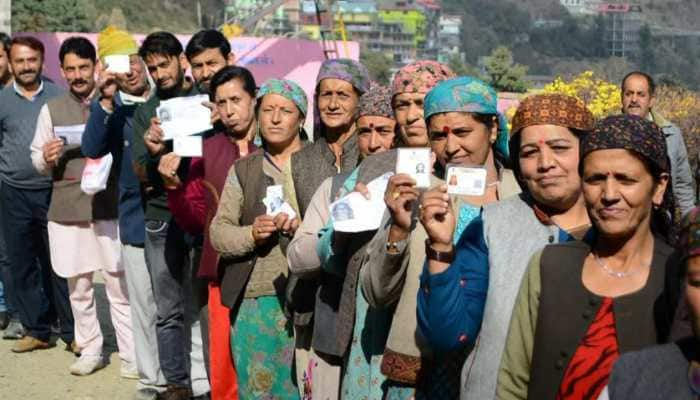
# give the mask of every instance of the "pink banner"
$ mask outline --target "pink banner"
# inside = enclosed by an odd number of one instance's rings
[[[235,55],[237,64],[247,67],[254,75],[258,85],[271,78],[283,78],[295,81],[306,91],[309,101],[309,110],[313,110],[313,94],[315,87],[315,79],[321,64],[325,59],[322,42],[306,40],[274,37],[270,38],[252,37],[239,37],[231,41],[232,50]],[[31,35],[42,41],[46,47],[44,74],[56,83],[65,87],[65,82],[61,76],[60,72],[58,52],[62,41],[71,36],[84,36],[96,45],[97,33],[63,33],[16,33],[12,36]],[[344,58],[359,59],[359,46],[357,42],[347,42],[345,46],[341,42],[337,42],[338,55]],[[306,127],[310,135],[313,124],[311,111],[307,117]],[[184,47],[192,35],[176,35]],[[140,44],[146,35],[137,34],[133,35]],[[349,54],[345,54],[346,49]]]

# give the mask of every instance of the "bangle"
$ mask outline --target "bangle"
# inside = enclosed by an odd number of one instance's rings
[[[454,259],[455,252],[453,246],[450,251],[446,252],[439,251],[432,248],[430,240],[426,238],[425,245],[426,259],[450,264]]]

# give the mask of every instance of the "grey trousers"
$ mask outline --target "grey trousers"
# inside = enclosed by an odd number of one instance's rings
[[[197,282],[194,276],[199,260],[199,250],[193,247],[192,239],[187,235],[173,222],[169,223],[161,221],[146,220],[146,244],[145,253],[155,297],[156,313],[156,329],[158,342],[160,363],[167,383],[191,387],[195,396],[204,394],[210,391],[207,373],[204,363],[203,344],[199,318],[199,299],[196,295]]]
[[[157,339],[155,327],[156,323],[156,310],[150,276],[146,265],[143,248],[127,245],[122,245],[122,259],[124,266],[130,302],[133,333],[136,357],[136,363],[140,377],[138,387],[145,388],[165,385],[166,381],[160,368]]]

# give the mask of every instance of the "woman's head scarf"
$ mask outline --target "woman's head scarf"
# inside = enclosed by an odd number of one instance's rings
[[[436,114],[450,112],[464,112],[491,115],[495,115],[498,119],[498,133],[496,141],[493,145],[495,151],[506,159],[508,158],[508,130],[507,121],[502,113],[497,110],[497,94],[494,89],[480,80],[470,77],[460,77],[439,82],[426,96],[424,102],[424,117],[427,123],[428,119]]]
[[[696,207],[689,212],[684,217],[681,224],[680,241],[680,246],[683,258],[686,259],[691,257],[700,255],[700,207]]]
[[[664,132],[654,123],[638,116],[628,115],[619,115],[608,117],[597,123],[592,132],[582,138],[581,147],[580,170],[587,155],[597,150],[622,149],[635,153],[652,168],[652,173],[671,173]],[[669,229],[680,224],[671,224],[672,220],[678,222],[678,216],[675,207],[671,180],[669,179],[662,204],[652,222],[652,228],[672,241],[675,236]]]
[[[360,97],[359,106],[358,117],[369,116],[380,116],[392,119],[394,119],[393,111],[391,107],[391,92],[388,87],[375,83],[373,83],[369,90]]]
[[[574,97],[561,94],[538,94],[525,98],[520,104],[512,120],[511,137],[509,143],[511,163],[516,176],[520,176],[519,159],[520,133],[524,128],[535,125],[554,125],[568,128],[576,135],[593,131],[595,120],[592,114],[587,108],[584,102]]]
[[[392,82],[391,88],[393,96],[403,93],[427,93],[441,81],[453,78],[456,76],[449,67],[438,62],[430,60],[422,60],[407,65],[401,68],[396,74]]]
[[[269,79],[260,87],[257,93],[257,99],[259,100],[267,94],[278,94],[292,101],[296,105],[303,117],[306,116],[308,109],[308,102],[306,94],[300,86],[291,80],[273,79]]]
[[[370,79],[368,70],[364,65],[357,61],[349,59],[331,59],[323,62],[320,68],[316,81],[316,91],[314,97],[314,141],[323,135],[323,128],[318,105],[318,90],[321,81],[325,79],[337,79],[345,81],[351,84],[359,94],[360,96],[365,93],[370,89]]]

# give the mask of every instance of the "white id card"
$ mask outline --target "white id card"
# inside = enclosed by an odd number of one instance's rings
[[[283,189],[282,185],[275,185],[271,186],[266,187],[266,197],[267,199],[278,198],[282,199],[283,197]]]
[[[430,178],[432,170],[431,150],[426,148],[399,148],[398,153],[396,169],[396,174],[409,174],[416,182],[416,187],[421,188],[428,188],[430,185]]]
[[[182,137],[177,137],[173,139],[173,152],[181,157],[202,157],[202,152],[203,142],[201,136],[184,136]]]
[[[470,167],[454,165],[448,165],[447,168],[447,177],[446,177],[448,192],[450,194],[474,196],[480,196],[485,193],[486,185],[486,178],[487,172],[485,168],[481,167]]]
[[[130,57],[127,55],[110,55],[105,57],[105,64],[107,64],[107,71],[115,73],[130,73]]]
[[[81,145],[82,140],[82,136],[85,129],[85,124],[80,125],[54,126],[53,130],[56,137],[63,140],[64,145]]]

